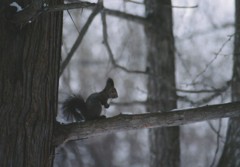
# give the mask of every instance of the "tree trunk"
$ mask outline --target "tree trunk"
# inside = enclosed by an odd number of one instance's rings
[[[149,95],[148,100],[150,104],[147,111],[164,112],[176,108],[176,102],[175,81],[175,68],[174,45],[174,41],[172,29],[172,16],[171,1],[165,0],[149,0],[145,1],[146,9],[146,16],[149,23],[145,27],[145,31],[147,40],[148,58],[148,68],[150,73],[149,77],[148,86]],[[170,128],[163,128],[153,129],[149,131],[150,147],[150,166],[153,167],[161,166],[176,167],[180,166],[180,154],[179,131],[179,127],[172,127]]]
[[[218,167],[239,167],[240,165],[239,156],[240,158],[240,117],[235,117],[237,118],[230,118],[229,121],[228,127],[227,136],[223,152],[219,162]],[[232,100],[235,101],[240,101],[240,46],[240,1],[236,0],[235,3],[235,30],[234,53],[233,61],[234,65],[233,68],[232,87]]]
[[[1,135],[0,142],[0,167],[52,167],[53,153],[54,149],[51,145],[53,130],[53,124],[55,119],[57,107],[58,79],[59,68],[61,52],[62,12],[49,13],[36,17],[36,20],[24,25],[14,25],[11,21],[11,17],[6,19],[6,12],[1,12],[9,7],[10,1],[5,0],[1,2],[6,6],[1,6],[0,23],[0,64],[1,68],[0,73],[0,126],[0,131]],[[63,0],[49,0],[49,5],[61,4]],[[31,3],[24,1],[22,6],[23,8]],[[38,3],[43,3],[39,0]]]

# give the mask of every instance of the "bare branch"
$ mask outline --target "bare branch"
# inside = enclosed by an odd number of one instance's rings
[[[170,5],[165,5],[165,6],[173,8],[179,8],[186,9],[191,8],[189,9],[193,8],[197,8],[198,6],[199,5],[187,6],[180,6],[174,5],[168,6]],[[143,2],[139,2],[131,0],[123,0],[126,2],[134,3],[135,4],[144,5],[144,3]]]
[[[186,93],[210,93],[223,92],[227,90],[231,84],[231,83],[232,82],[228,81],[227,80],[226,85],[222,86],[221,88],[213,89],[209,89],[195,90],[190,90],[178,89],[177,87],[176,91]]]
[[[218,137],[219,135],[219,138],[224,139],[224,137],[220,134],[221,133],[217,131],[219,131],[219,127],[218,130],[216,129],[210,121],[208,121],[208,124],[210,128],[213,132],[217,134]],[[221,121],[223,120],[219,119],[219,125],[220,127],[222,122]],[[223,140],[223,142],[224,142],[224,141]]]
[[[143,2],[139,2],[131,0],[124,0],[124,2],[128,2],[141,5],[145,5],[144,4]]]
[[[228,42],[231,42],[229,41],[233,38],[231,37],[234,37],[234,34],[230,35],[229,35],[227,39],[221,46],[218,51],[215,55],[214,58],[207,63],[204,70],[203,70],[198,74],[196,76],[193,80],[192,83],[194,83],[197,79],[197,78],[207,71],[208,67],[214,62],[222,51],[224,47],[225,47]]]
[[[183,101],[189,102],[192,106],[200,106],[208,103],[214,99],[215,98],[219,96],[228,89],[226,88],[227,89],[217,92],[216,92],[213,94],[209,96],[208,96],[196,101],[194,101],[185,96],[178,96],[179,99]]]
[[[132,115],[121,115],[114,117],[106,119],[102,119],[93,121],[89,121],[84,123],[73,123],[65,125],[58,124],[56,125],[54,142],[55,146],[70,140],[75,140],[82,139],[99,135],[109,133],[127,130],[140,129],[148,128],[165,127],[177,126],[196,122],[222,118],[227,117],[235,117],[240,116],[240,102],[235,102],[231,103],[222,104],[207,106],[196,108],[179,110],[175,110],[170,112],[156,113],[152,113]]]
[[[96,3],[84,2],[73,2],[75,3],[70,3],[57,5],[51,6],[48,7],[47,5],[44,9],[46,12],[53,12],[66,10],[75,9],[83,8],[94,9],[97,5]]]
[[[174,8],[185,9],[189,9],[198,8],[198,5],[188,6],[181,6],[173,5],[170,7]]]
[[[24,12],[19,12],[12,20],[13,22],[20,23],[25,23],[35,18],[39,15],[46,12],[53,12],[66,10],[83,8],[88,9],[92,9],[97,8],[95,7],[99,5],[97,3],[83,2],[72,2],[74,3],[69,3],[51,6],[47,6],[45,3],[46,6],[40,6],[37,8],[31,9],[33,8],[25,8],[27,9],[22,11]],[[147,24],[146,18],[144,17],[139,16],[123,12],[115,10],[104,8],[101,9],[106,13],[106,14],[124,19],[141,24]],[[184,8],[182,9],[191,8],[196,8],[199,6],[195,5],[193,6],[170,6],[168,7],[177,8]]]
[[[147,24],[148,22],[147,23],[146,18],[139,16],[134,15],[119,11],[115,10],[111,10],[111,9],[104,8],[103,11],[107,14],[111,16],[113,16],[124,19],[134,22],[141,24]]]
[[[87,2],[76,2],[74,3],[70,3],[58,5],[52,6],[46,6],[43,11],[48,12],[52,12],[66,10],[82,8],[89,9],[93,9],[99,4]],[[146,24],[147,22],[145,18],[143,17],[134,15],[119,11],[105,8],[102,8],[103,11],[107,14],[111,16],[113,16],[117,17],[131,21],[142,24]]]
[[[176,38],[176,40],[178,40],[182,41],[187,40],[201,36],[206,35],[213,33],[217,33],[215,32],[217,31],[230,28],[233,27],[234,27],[234,23],[232,22],[226,22],[221,25],[210,29],[208,28],[204,30],[196,31],[192,33],[191,34],[181,38],[182,39]]]
[[[103,41],[106,47],[107,51],[109,55],[110,60],[113,66],[122,70],[129,73],[147,74],[148,73],[144,71],[134,70],[130,70],[116,63],[116,61],[115,61],[113,53],[109,44],[108,41],[107,27],[106,18],[105,12],[101,12],[102,19],[103,33]]]
[[[122,66],[118,65],[115,61],[113,54],[107,39],[107,32],[106,19],[105,12],[109,12],[110,13],[114,15],[118,14],[122,15],[121,14],[127,17],[132,18],[133,18],[133,15],[125,14],[124,13],[106,9],[104,9],[102,5],[98,4],[91,3],[87,3],[85,6],[89,7],[91,7],[95,6],[95,7],[92,13],[89,17],[81,32],[80,32],[78,37],[70,51],[67,56],[65,60],[63,61],[60,72],[60,76],[62,74],[67,65],[70,61],[76,50],[79,46],[88,28],[96,15],[101,11],[104,11],[104,12],[102,12],[103,24],[103,30],[104,42],[106,47],[109,54],[110,59],[115,68],[119,68],[129,73],[136,73],[147,74],[147,72],[143,71],[134,70],[130,70]],[[59,10],[64,8],[64,10],[73,9],[71,8],[78,7],[84,7],[84,4],[78,3],[74,4],[66,4],[57,6],[53,8],[49,8],[48,11],[53,11],[59,9]],[[103,17],[104,15],[104,19]]]
[[[215,162],[216,164],[217,155],[219,151],[220,143],[220,133],[222,125],[222,121],[220,119],[219,122],[219,126],[217,132],[217,144],[214,156],[211,164],[210,167],[214,167]]]
[[[79,46],[90,25],[97,14],[101,11],[101,7],[100,6],[96,6],[95,8],[89,17],[86,23],[83,27],[78,37],[73,45],[73,46],[68,54],[66,58],[63,62],[61,67],[60,74],[61,75],[69,62],[77,49]]]
[[[211,95],[203,98],[197,101],[194,101],[184,96],[178,96],[178,99],[184,101],[189,102],[191,105],[196,106],[200,106],[207,103],[215,98],[219,96],[226,91],[229,87],[231,83],[230,81],[227,81],[225,85],[220,88],[215,89],[211,89],[193,90],[188,90],[176,89],[176,91],[186,93],[212,93]],[[148,102],[150,101],[143,101],[134,100],[132,101],[125,102],[121,102],[115,103],[116,102],[111,102],[112,105],[121,106],[126,106],[139,105],[143,105],[147,106],[152,104]],[[173,87],[169,87],[170,89],[174,89]],[[151,102],[155,103],[156,102],[152,101]]]
[[[147,101],[139,101],[135,100],[135,101],[124,102],[114,103],[116,102],[111,102],[111,105],[122,106],[127,107],[125,106],[139,105],[147,105],[148,104]]]

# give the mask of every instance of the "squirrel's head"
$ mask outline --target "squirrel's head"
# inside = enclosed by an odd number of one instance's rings
[[[109,98],[117,98],[118,96],[118,94],[116,88],[114,86],[114,82],[112,78],[108,78],[107,82],[106,83],[106,87],[105,88],[107,92]]]

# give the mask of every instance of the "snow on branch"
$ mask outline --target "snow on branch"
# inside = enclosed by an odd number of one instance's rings
[[[13,2],[10,4],[8,5],[11,7],[16,8],[16,12],[12,12],[9,21],[18,25],[23,25],[27,23],[29,23],[33,21],[40,15],[43,13],[49,12],[53,12],[67,10],[71,9],[84,8],[90,8],[92,9],[99,5],[95,4],[97,3],[83,2],[78,2],[63,4],[61,4],[49,6],[49,4],[40,2],[41,1],[33,1],[33,2],[29,4],[24,7],[20,6],[17,2]],[[3,8],[8,8],[7,6]]]
[[[95,8],[97,4],[95,3],[85,2],[81,1],[83,2],[75,2],[63,4],[57,5],[46,7],[45,11],[50,12],[60,11],[73,9],[86,8],[94,9]]]

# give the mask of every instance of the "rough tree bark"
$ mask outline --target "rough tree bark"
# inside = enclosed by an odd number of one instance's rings
[[[239,167],[240,165],[240,159],[239,161],[240,153],[240,117],[236,117],[234,118],[230,118],[229,121],[227,135],[226,141],[225,143],[223,152],[219,162],[218,167]],[[236,0],[235,3],[235,34],[233,62],[234,63],[233,67],[232,88],[232,101],[240,101],[240,46],[240,1]]]
[[[51,145],[53,130],[53,124],[55,119],[57,107],[58,79],[59,68],[61,52],[62,16],[62,12],[50,13],[40,15],[36,15],[42,6],[43,2],[50,5],[63,3],[62,0],[51,0],[47,1],[37,0],[33,1],[27,0],[22,0],[17,2],[23,7],[23,11],[17,13],[10,11],[9,4],[13,1],[7,0],[3,0],[1,5],[0,24],[0,68],[1,66],[0,75],[0,135],[0,167],[52,167],[53,153],[54,149]],[[25,14],[29,12],[29,16],[33,15],[34,17],[31,24],[25,22],[30,18]],[[34,6],[30,11],[26,12],[24,7],[30,7]],[[25,21],[24,25],[19,21]]]
[[[167,0],[145,0],[146,11],[146,15],[148,23],[145,27],[145,31],[147,40],[148,60],[149,77],[148,86],[149,95],[148,100],[151,104],[148,110],[157,112],[159,111],[164,112],[176,108],[176,91],[174,90],[175,86],[175,66],[174,45],[174,41],[172,29],[173,24],[172,21],[172,14],[171,1]],[[178,167],[180,164],[180,154],[179,131],[179,127],[172,127],[168,128],[162,128],[154,129],[150,130],[149,134],[150,144],[150,166],[155,167],[159,166]]]
[[[121,115],[106,119],[102,119],[93,121],[89,121],[84,123],[74,123],[63,125],[65,124],[59,124],[56,126],[53,144],[57,145],[70,140],[78,140],[85,139],[89,137],[93,137],[102,134],[128,130],[150,128],[165,127],[169,127],[182,125],[196,122],[222,118],[229,117],[236,117],[240,116],[240,105],[239,101],[234,103],[230,103],[214,105],[195,108],[179,110],[169,112],[141,114],[129,115]]]

